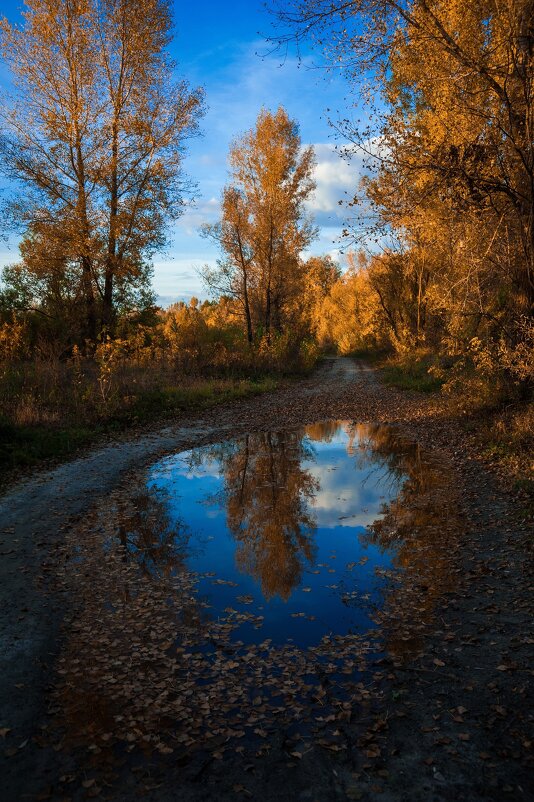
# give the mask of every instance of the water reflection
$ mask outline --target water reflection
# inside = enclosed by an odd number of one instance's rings
[[[147,489],[143,489],[134,496],[116,499],[117,538],[123,548],[124,560],[133,556],[146,574],[155,575],[168,574],[183,564],[184,558],[184,547],[187,540],[187,530],[183,522],[171,519],[167,509],[150,494]]]
[[[455,549],[461,528],[453,476],[390,427],[329,421],[291,431],[265,432],[168,457],[150,469],[148,481],[111,493],[68,533],[57,571],[58,589],[69,594],[65,630],[57,666],[59,681],[54,697],[61,747],[82,746],[88,751],[82,769],[109,761],[114,772],[115,749],[157,751],[178,760],[202,746],[220,757],[227,748],[233,754],[236,740],[255,743],[259,731],[296,726],[328,737],[333,750],[346,748],[337,722],[369,698],[369,662],[388,649],[396,658],[413,649],[439,598],[452,586],[456,574]]]
[[[267,636],[280,643],[290,639],[301,645],[310,645],[329,632],[343,633],[366,630],[373,624],[368,609],[378,601],[379,582],[374,571],[391,567],[394,552],[363,538],[368,526],[379,517],[385,504],[397,497],[404,475],[402,465],[375,452],[373,441],[383,427],[330,421],[294,430],[254,433],[239,439],[165,458],[151,470],[148,489],[163,501],[172,521],[185,521],[190,531],[186,555],[188,568],[198,573],[200,589],[212,606],[213,614],[246,608],[262,614],[262,632],[256,636],[245,627],[238,634],[253,640]]]
[[[382,427],[374,427],[371,433],[369,446],[379,458],[405,477],[397,495],[384,506],[383,515],[371,524],[366,535],[367,541],[385,550],[395,549],[394,567],[401,572],[402,586],[396,584],[385,592],[375,618],[384,627],[384,637],[389,651],[399,657],[407,657],[418,647],[423,632],[432,618],[436,600],[455,588],[458,571],[456,556],[465,527],[458,487],[451,472],[436,456],[423,451],[418,444],[399,437],[393,430]]]
[[[312,564],[316,550],[314,539],[315,522],[309,504],[319,489],[318,482],[304,466],[304,462],[313,458],[312,451],[299,432],[284,432],[247,435],[233,450],[215,449],[211,453],[220,463],[224,484],[223,499],[226,509],[227,526],[237,542],[235,557],[237,570],[251,575],[259,582],[264,598],[269,599],[277,594],[285,600],[301,581],[304,568]]]

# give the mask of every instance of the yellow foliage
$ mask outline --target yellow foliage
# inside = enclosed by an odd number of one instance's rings
[[[0,362],[8,362],[26,357],[29,352],[26,327],[23,322],[16,321],[0,323]]]
[[[353,265],[333,286],[318,308],[314,324],[314,330],[319,344],[324,348],[335,348],[340,354],[348,354],[356,350],[378,346],[383,338],[378,327],[378,310],[377,297],[369,283],[369,276],[366,268],[358,269]]]

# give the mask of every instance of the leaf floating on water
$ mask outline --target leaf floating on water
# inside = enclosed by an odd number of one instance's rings
[[[237,793],[243,793],[247,795],[248,796],[253,796],[253,795],[247,788],[242,785],[238,784],[236,784],[232,786],[233,791]]]
[[[316,742],[324,748],[330,751],[337,752],[341,751],[347,748],[345,744],[340,745],[340,744],[327,741],[324,739],[320,739]]]

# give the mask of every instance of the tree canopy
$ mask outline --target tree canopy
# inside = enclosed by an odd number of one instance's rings
[[[181,213],[187,184],[182,169],[185,140],[196,132],[203,105],[202,90],[191,90],[185,81],[173,80],[174,65],[168,53],[172,24],[170,5],[164,0],[148,0],[143,6],[123,0],[30,0],[20,28],[1,21],[0,50],[15,79],[15,91],[2,108],[3,132],[0,141],[0,163],[6,175],[23,186],[22,193],[12,198],[7,210],[23,235],[22,263],[15,270],[21,281],[44,290],[36,299],[46,304],[68,274],[69,294],[62,296],[65,311],[70,299],[85,308],[80,332],[94,341],[101,328],[112,329],[117,308],[136,288],[145,289],[150,279],[150,256],[164,244],[167,224]]]
[[[269,341],[273,331],[279,333],[297,317],[296,309],[305,279],[301,254],[314,238],[316,231],[303,206],[315,188],[313,177],[314,156],[312,147],[302,148],[297,123],[290,119],[282,107],[274,113],[261,110],[255,128],[234,141],[230,153],[231,172],[229,184],[223,189],[221,221],[205,228],[205,234],[219,243],[223,256],[216,270],[205,270],[205,279],[209,285],[238,299],[242,306],[249,344],[259,332]]]

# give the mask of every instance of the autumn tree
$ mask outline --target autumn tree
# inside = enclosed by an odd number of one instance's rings
[[[27,0],[23,26],[17,27],[2,19],[0,43],[2,55],[14,78],[15,94],[2,108],[3,132],[0,144],[1,164],[7,176],[22,185],[22,193],[12,198],[8,208],[13,222],[24,235],[25,246],[20,270],[47,279],[40,253],[47,251],[56,265],[65,264],[77,287],[75,294],[84,300],[83,333],[93,340],[102,327],[112,329],[119,295],[136,285],[145,286],[149,280],[151,256],[164,244],[167,223],[180,214],[186,187],[182,171],[185,138],[195,133],[202,108],[202,93],[173,78],[174,65],[168,54],[172,23],[170,5],[164,0],[149,0],[141,5],[124,0]]]
[[[292,318],[304,285],[304,273],[301,253],[315,236],[315,230],[305,212],[304,204],[314,190],[313,172],[314,158],[312,147],[302,148],[297,123],[290,119],[282,107],[273,113],[262,109],[255,127],[233,143],[230,153],[231,172],[229,184],[223,191],[220,222],[204,228],[205,235],[219,243],[223,256],[215,270],[206,270],[204,276],[209,286],[238,299],[242,307],[248,341],[252,343],[258,331],[270,341],[272,331],[281,332]]]
[[[533,300],[532,265],[533,163],[532,131],[532,62],[522,83],[523,101],[516,95],[518,48],[525,5],[468,4],[460,2],[424,9],[412,8],[422,20],[420,28],[410,22],[403,42],[399,34],[393,43],[386,94],[390,109],[382,135],[390,158],[384,161],[377,178],[367,187],[383,221],[399,231],[409,280],[418,278],[423,313],[429,300],[445,322],[446,333],[467,342],[476,334],[513,340],[521,316],[531,314]],[[432,17],[443,35],[439,47],[427,37]],[[449,30],[455,35],[446,48],[443,37]],[[417,334],[420,342],[424,333],[424,324]]]
[[[223,189],[221,208],[222,212],[221,220],[217,224],[205,226],[203,230],[205,235],[217,241],[224,255],[218,262],[217,269],[204,268],[203,275],[208,287],[226,296],[235,298],[241,306],[245,322],[248,343],[252,344],[254,337],[252,310],[252,299],[254,288],[254,276],[252,230],[248,211],[245,207],[246,202],[243,194],[237,187],[229,186]]]
[[[341,277],[341,270],[339,266],[330,255],[310,256],[302,266],[304,277],[304,288],[302,298],[303,313],[309,330],[315,333],[321,314],[321,306],[332,290]]]
[[[355,351],[386,346],[389,341],[380,322],[379,298],[369,282],[369,268],[368,261],[362,252],[357,254],[349,252],[347,256],[348,266],[343,274],[339,274],[337,279],[322,299],[315,316],[314,332],[321,347],[328,349],[332,348],[344,355]]]
[[[405,285],[411,284],[412,310],[408,324],[414,345],[427,340],[429,325],[441,320],[444,345],[465,349],[474,335],[516,346],[527,318],[531,326],[534,297],[534,3],[530,0],[471,2],[467,0],[333,0],[296,0],[275,5],[281,32],[275,38],[283,45],[308,39],[325,55],[325,66],[343,67],[359,97],[367,92],[375,104],[372,125],[357,127],[348,116],[338,127],[353,144],[378,158],[378,174],[364,186],[379,229],[395,236],[398,246],[398,257],[391,250],[377,266],[375,287],[382,290],[402,281],[404,299],[408,301]],[[388,324],[393,331],[397,323],[391,314]]]
[[[181,357],[182,361],[189,358],[193,364],[201,365],[203,352],[209,339],[208,334],[208,326],[199,308],[198,299],[193,297],[190,301],[189,305],[181,301],[170,306],[164,315],[163,332],[173,352]]]

